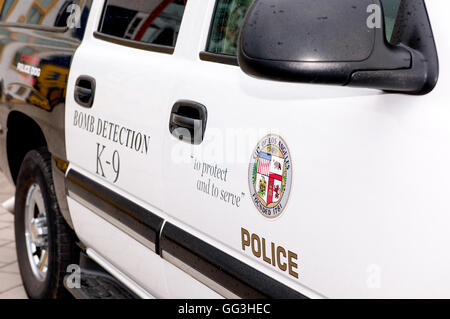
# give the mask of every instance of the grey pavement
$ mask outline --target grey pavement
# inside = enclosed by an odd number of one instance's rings
[[[27,297],[23,287],[18,268],[14,237],[14,216],[8,212],[0,205],[0,299],[26,299]],[[2,203],[14,195],[14,187],[8,182],[4,176],[0,172],[0,204]]]

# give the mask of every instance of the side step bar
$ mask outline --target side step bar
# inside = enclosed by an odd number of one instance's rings
[[[76,274],[80,276],[78,283],[81,284],[77,287],[72,287],[73,274],[66,275],[64,279],[64,287],[77,299],[136,299],[138,297],[103,269],[96,263],[86,255],[83,252],[80,256],[80,274]]]

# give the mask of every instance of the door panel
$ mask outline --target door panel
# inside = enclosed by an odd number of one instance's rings
[[[242,254],[241,258],[294,287],[309,287],[328,297],[418,296],[429,280],[419,276],[422,268],[437,269],[450,261],[450,255],[445,253],[446,229],[450,224],[446,212],[450,206],[446,191],[450,186],[450,170],[446,169],[450,154],[443,146],[449,142],[450,130],[446,124],[450,116],[449,111],[444,108],[437,92],[422,98],[381,94],[359,90],[338,89],[347,93],[348,97],[338,97],[343,94],[327,87],[292,86],[286,91],[287,85],[264,84],[237,74],[239,70],[224,66],[223,70],[209,74],[221,74],[226,80],[221,80],[203,73],[204,82],[200,85],[182,87],[177,97],[199,101],[207,107],[209,116],[204,144],[193,147],[184,146],[167,133],[166,155],[173,154],[173,150],[186,147],[186,155],[165,164],[167,186],[178,200],[166,202],[167,211],[177,222],[207,241],[234,255]],[[248,167],[253,149],[264,136],[274,132],[283,137],[289,148],[292,161],[292,189],[287,207],[279,218],[270,220],[260,214],[253,204],[249,194]],[[241,228],[295,252],[298,256],[299,280],[255,257],[249,247],[242,251]],[[199,180],[207,193],[214,187],[241,197],[240,208],[197,189]],[[210,176],[203,177],[195,168],[196,163],[217,166],[228,172],[226,182]],[[382,286],[387,288],[373,289],[367,285],[372,270],[383,269],[383,282],[398,284]],[[231,95],[221,92],[220,88],[229,87],[229,83],[236,80],[241,83]],[[227,160],[227,156],[243,143],[242,151],[236,159]],[[411,264],[417,253],[418,248],[424,258]],[[182,80],[189,84],[195,79],[188,76]],[[296,114],[295,123],[291,123],[292,114]],[[414,289],[409,281],[414,276]],[[329,98],[323,99],[325,90]],[[196,73],[202,69],[197,64]],[[405,285],[412,289],[404,290]]]
[[[95,79],[96,85],[94,102],[91,108],[85,108],[74,101],[74,84],[70,89],[71,102],[67,112],[67,133],[71,142],[68,148],[68,154],[71,163],[84,169],[94,176],[102,178],[109,187],[122,191],[142,202],[146,202],[157,209],[161,208],[162,189],[160,182],[162,178],[161,165],[161,157],[158,151],[162,144],[160,136],[163,115],[160,105],[167,103],[167,88],[166,84],[169,80],[161,66],[170,62],[170,56],[146,51],[133,49],[94,39],[83,45],[78,52],[72,69],[71,78],[75,80],[86,75]]]
[[[71,69],[66,116],[66,127],[67,153],[70,164],[67,177],[69,181],[69,195],[71,199],[71,214],[75,222],[75,229],[82,237],[88,247],[94,250],[115,267],[146,289],[154,296],[167,297],[163,261],[158,255],[158,238],[164,215],[162,211],[164,190],[161,183],[164,177],[161,151],[163,143],[161,133],[168,124],[165,120],[164,106],[168,103],[169,84],[173,75],[166,73],[165,67],[171,63],[174,48],[169,46],[176,43],[176,33],[162,37],[152,32],[169,20],[173,24],[179,23],[183,12],[178,0],[170,1],[153,0],[154,6],[148,6],[150,2],[129,2],[107,1],[105,11],[98,2],[96,12],[106,12],[103,20],[99,14],[90,21],[89,35],[77,52]],[[106,243],[102,231],[112,237]],[[142,257],[143,251],[150,256]],[[172,42],[165,42],[169,36]],[[130,29],[140,29],[135,33]],[[101,33],[96,30],[99,24]]]
[[[450,141],[450,110],[444,107],[446,78],[432,93],[422,97],[388,94],[373,90],[281,83],[254,79],[243,74],[238,67],[203,61],[196,61],[187,66],[185,61],[176,61],[171,70],[177,76],[178,85],[169,99],[168,108],[179,100],[195,101],[207,107],[208,117],[204,140],[199,146],[176,140],[165,127],[164,161],[165,181],[164,188],[171,191],[164,204],[170,222],[217,248],[310,297],[419,297],[429,295],[444,297],[450,294],[447,286],[429,284],[450,280],[446,267],[450,261],[446,248],[450,201],[446,193],[450,186],[450,152],[446,146]],[[259,142],[270,134],[282,137],[289,150],[292,178],[290,195],[283,212],[276,218],[266,218],[254,205],[249,184],[251,173],[249,164]],[[436,21],[436,31],[443,35],[443,26]],[[429,15],[438,14],[435,5]],[[445,63],[442,73],[450,71]],[[171,118],[168,109],[164,118]],[[443,50],[441,55],[450,53]]]

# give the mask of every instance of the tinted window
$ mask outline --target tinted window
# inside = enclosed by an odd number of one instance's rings
[[[122,38],[146,43],[174,47],[176,43],[187,0],[130,0],[126,1],[120,0],[107,0],[102,23],[99,31],[102,33]]]
[[[0,18],[1,22],[19,23],[48,26],[58,26],[67,27],[67,20],[70,14],[67,10],[71,4],[76,4],[81,6],[84,2],[84,0],[75,0],[71,1],[67,0],[5,0],[1,11]]]
[[[402,0],[381,0],[385,17],[386,31],[386,36],[388,40],[389,41],[390,41],[392,36],[394,27],[396,22],[399,10],[400,4]]]
[[[253,2],[253,0],[218,0],[211,29],[210,36],[206,51],[214,53],[236,56],[239,34],[245,15],[248,9]]]

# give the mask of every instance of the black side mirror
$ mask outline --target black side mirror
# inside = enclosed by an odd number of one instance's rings
[[[423,0],[403,0],[401,10],[408,10],[405,3],[413,3],[423,9],[426,20],[414,26],[416,37],[422,37],[422,41],[430,41],[427,45],[407,41],[392,45],[386,40],[384,20],[378,28],[368,25],[369,16],[368,7],[375,5],[382,9],[380,0],[256,0],[248,12],[241,32],[238,56],[239,64],[243,71],[250,75],[267,79],[293,82],[344,85],[416,94],[425,94],[432,90],[437,81],[438,73],[437,55]],[[415,22],[406,18],[399,20],[396,33],[409,29],[407,25]],[[421,13],[415,12],[416,17]]]

